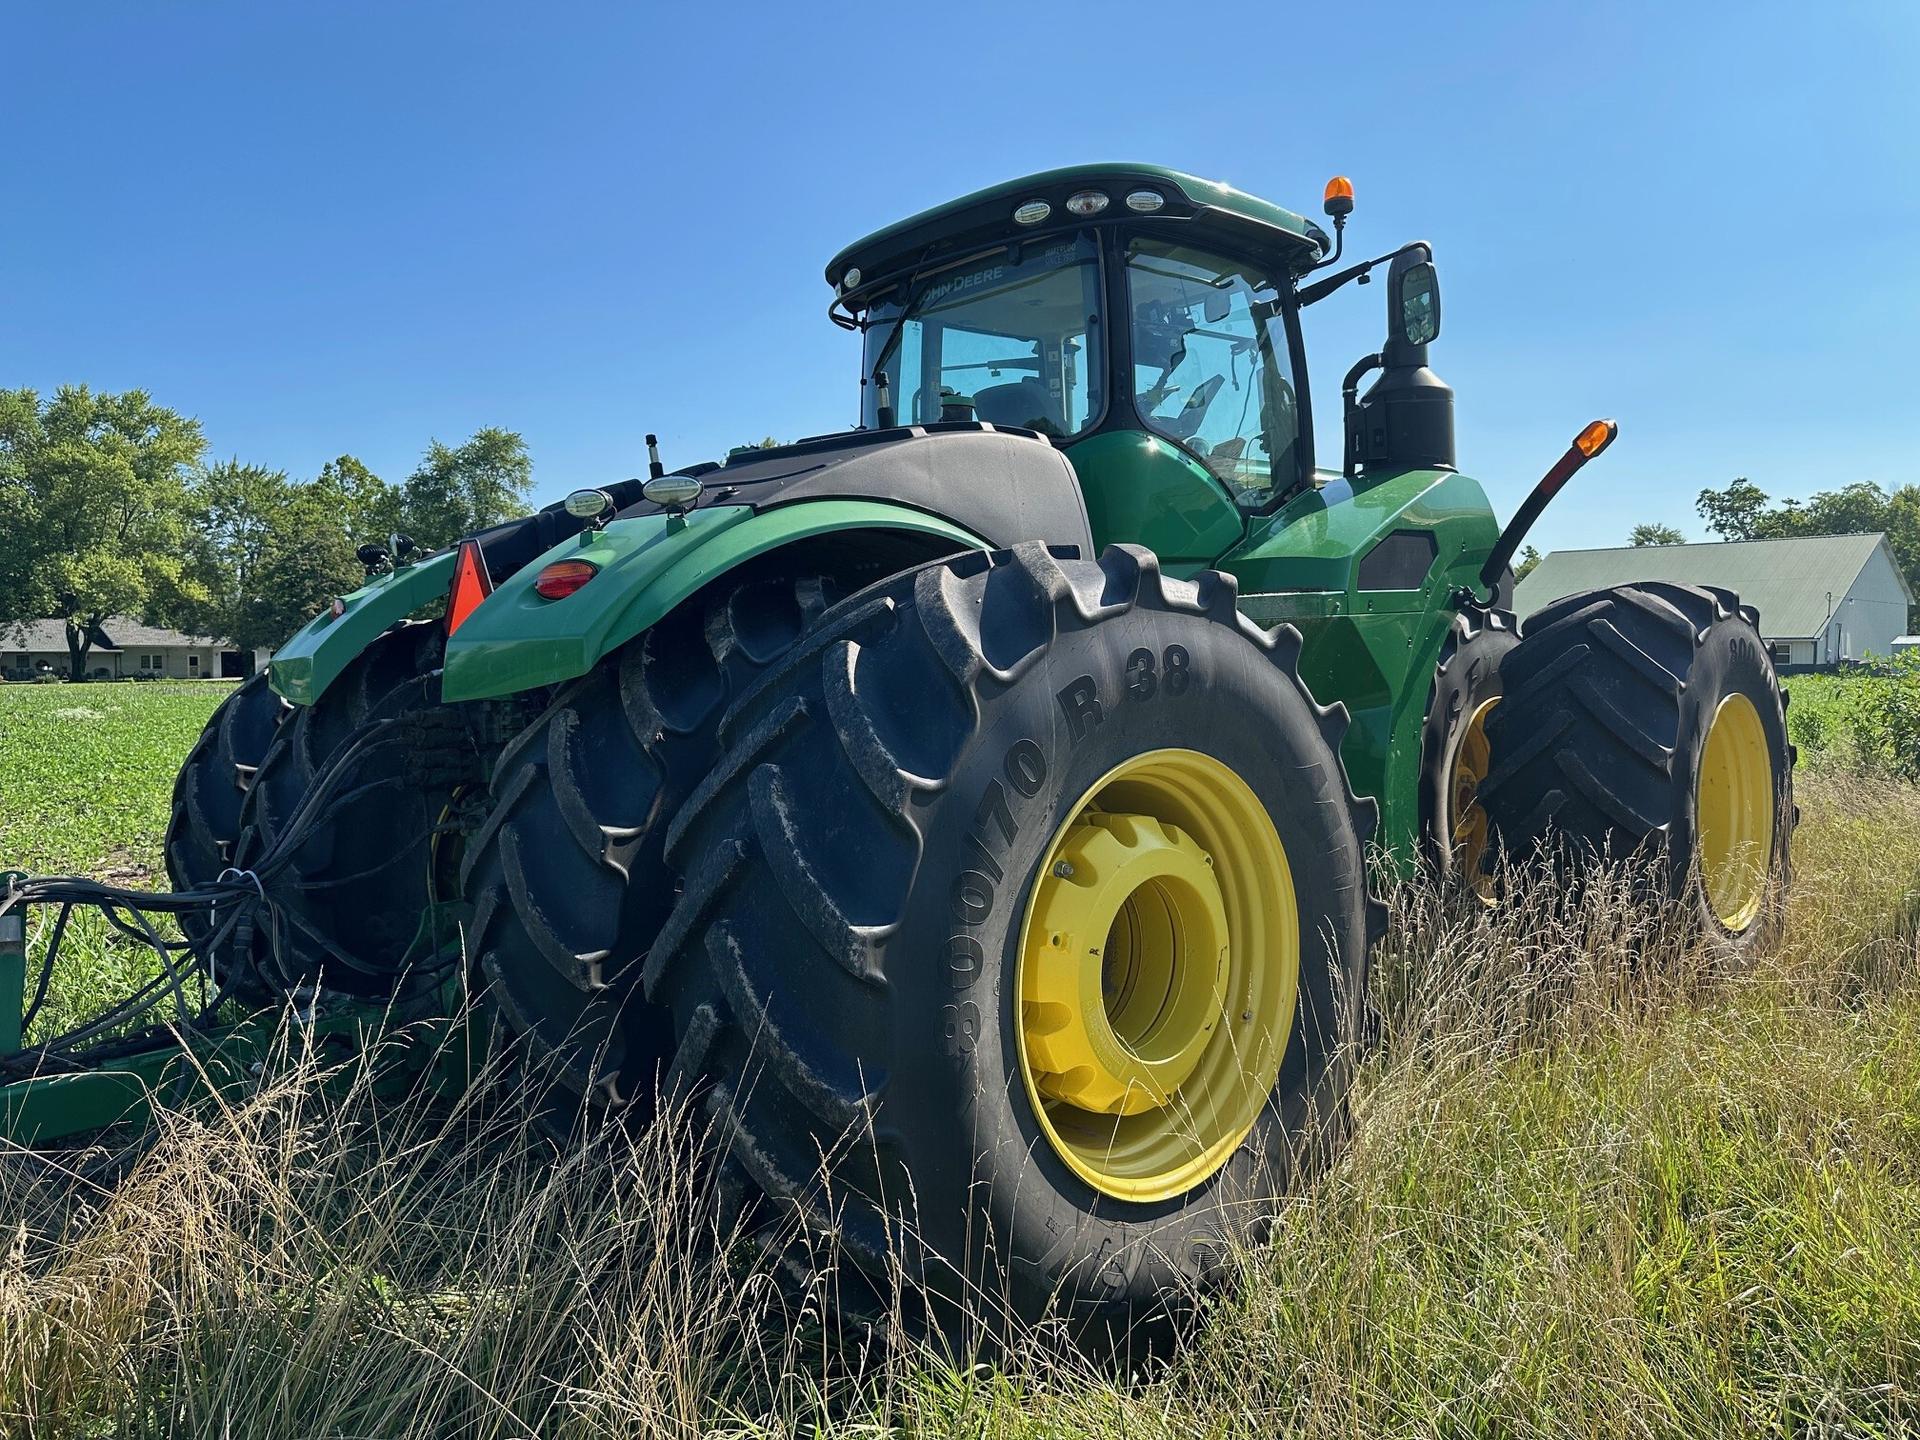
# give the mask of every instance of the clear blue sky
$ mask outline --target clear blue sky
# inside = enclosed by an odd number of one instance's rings
[[[541,498],[640,469],[644,432],[660,432],[671,464],[717,455],[741,440],[835,430],[855,417],[855,342],[825,321],[824,261],[843,243],[902,214],[991,182],[1078,159],[1141,158],[1199,172],[1314,214],[1327,174],[1355,179],[1357,251],[1424,237],[1436,246],[1447,302],[1435,368],[1457,388],[1461,466],[1484,480],[1503,516],[1587,418],[1618,417],[1622,440],[1551,509],[1537,534],[1545,546],[1616,543],[1641,518],[1699,533],[1696,491],[1744,473],[1778,497],[1865,479],[1905,482],[1920,404],[1920,4],[1279,5],[932,6],[389,4],[16,4],[0,21],[0,385],[138,387],[201,419],[214,451],[309,475],[342,451],[397,479],[432,436],[451,441],[492,423],[527,435]],[[1340,295],[1309,314],[1320,433],[1333,436],[1339,375],[1383,330],[1379,286]]]

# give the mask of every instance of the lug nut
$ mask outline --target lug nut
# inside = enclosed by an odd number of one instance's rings
[[[1076,871],[1071,863],[1063,859],[1055,863],[1051,872],[1056,876],[1063,879],[1071,879]]]

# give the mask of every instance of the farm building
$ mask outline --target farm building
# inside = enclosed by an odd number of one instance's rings
[[[84,663],[88,677],[110,679],[139,677],[179,679],[236,678],[252,672],[251,652],[239,651],[217,638],[193,636],[115,616],[97,626]],[[23,679],[43,671],[66,675],[70,662],[63,620],[53,618],[0,626],[0,676]]]
[[[1897,565],[1884,533],[1801,537],[1754,541],[1553,551],[1516,587],[1515,608],[1523,618],[1565,595],[1646,578],[1729,589],[1758,609],[1760,628],[1771,648],[1776,666],[1783,671],[1825,668],[1893,652],[1895,641],[1906,633],[1909,608],[1918,602]]]

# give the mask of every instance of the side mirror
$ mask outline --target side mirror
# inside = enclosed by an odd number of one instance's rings
[[[1395,333],[1408,346],[1424,346],[1436,339],[1440,331],[1441,310],[1437,271],[1430,260],[1422,260],[1397,273],[1392,293]]]

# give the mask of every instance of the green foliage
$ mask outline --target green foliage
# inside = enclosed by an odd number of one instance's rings
[[[1634,547],[1680,545],[1686,543],[1683,533],[1675,527],[1655,522],[1637,524],[1629,534],[1629,544]]]
[[[1788,713],[1789,737],[1806,757],[1821,757],[1867,772],[1920,782],[1920,656],[1907,651],[1892,660],[1826,674],[1793,677],[1788,683],[1792,700]]]
[[[531,460],[521,435],[502,429],[486,427],[455,448],[433,440],[418,467],[400,489],[401,528],[424,549],[439,549],[466,535],[527,511],[526,499],[532,485]]]
[[[335,596],[360,584],[364,571],[354,556],[355,506],[380,503],[370,487],[387,488],[349,456],[311,483],[292,482],[284,473],[230,461],[205,469],[193,487],[194,526],[187,561],[204,597],[183,610],[188,629],[224,637],[245,649],[275,647]],[[360,473],[343,484],[338,465],[357,465]]]
[[[1517,562],[1513,568],[1516,581],[1523,579],[1539,565],[1543,557],[1538,548],[1530,544],[1524,546]]]
[[[1890,491],[1868,481],[1856,481],[1837,490],[1817,492],[1804,503],[1791,498],[1772,506],[1766,493],[1741,476],[1723,490],[1703,489],[1697,498],[1697,508],[1711,530],[1729,540],[1771,539],[1798,536],[1885,532],[1897,565],[1916,596],[1920,596],[1920,484],[1907,484]],[[1910,609],[1909,627],[1920,627],[1920,604]]]
[[[1710,531],[1729,541],[1741,541],[1760,538],[1759,529],[1770,497],[1744,477],[1737,477],[1723,490],[1703,489],[1697,497],[1696,508]]]
[[[82,674],[95,627],[111,614],[164,615],[198,601],[201,593],[182,563],[189,511],[188,476],[205,447],[198,423],[152,401],[144,391],[96,393],[84,386],[67,386],[43,403],[31,389],[6,392],[0,402],[0,508],[9,518],[0,553],[0,621],[53,617],[65,619],[74,674]]]

